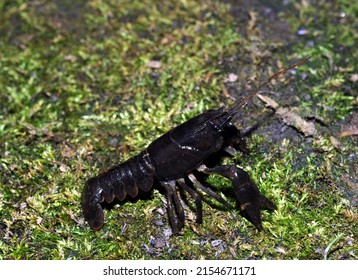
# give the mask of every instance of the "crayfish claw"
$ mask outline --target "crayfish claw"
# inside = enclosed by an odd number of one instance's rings
[[[272,210],[272,211],[277,210],[277,206],[269,199],[266,197],[262,195],[261,196],[261,209]]]
[[[276,210],[277,208],[275,204],[270,200],[261,194],[258,188],[254,182],[250,178],[248,173],[242,169],[234,165],[226,165],[218,166],[211,168],[206,167],[205,165],[201,165],[198,170],[207,174],[218,174],[227,178],[232,182],[235,192],[239,206],[240,214],[249,221],[260,231],[264,228],[262,227],[261,214],[260,209]]]
[[[261,194],[260,195],[260,199],[256,199],[257,203],[252,204],[250,203],[244,203],[246,206],[243,210],[242,207],[243,204],[240,205],[241,215],[247,219],[249,221],[260,231],[264,230],[263,229],[261,218],[261,209],[272,210],[272,211],[277,210],[277,206],[269,199]],[[247,195],[247,197],[254,197],[256,192],[255,188],[250,188],[246,191],[252,192],[252,194],[251,195]],[[253,181],[252,184],[254,184]]]
[[[251,179],[250,182],[246,181],[245,183],[239,184],[234,181],[234,185],[235,191],[237,198],[239,204],[240,214],[249,221],[260,231],[263,229],[262,225],[260,209],[261,209],[260,197],[260,193],[256,191],[252,184]]]
[[[263,229],[261,217],[261,209],[273,210],[277,209],[276,205],[269,199],[261,194],[258,188],[254,182],[250,178],[247,172],[241,169],[236,167],[235,176],[232,181],[233,183],[238,202],[239,202],[241,215],[249,221],[260,231]]]

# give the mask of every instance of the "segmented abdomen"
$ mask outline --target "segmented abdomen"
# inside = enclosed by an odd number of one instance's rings
[[[139,190],[148,191],[153,187],[154,168],[146,151],[144,151],[139,154],[118,165],[113,167],[104,173],[98,176],[98,182],[103,190],[104,198],[108,203],[107,197],[116,197],[120,200],[124,200],[127,195],[135,198],[138,194]]]
[[[139,154],[118,165],[113,167],[107,171],[89,179],[86,183],[82,196],[82,206],[85,219],[87,220],[92,229],[97,230],[102,227],[104,220],[102,206],[100,205],[103,201],[112,202],[115,197],[123,201],[127,195],[134,197],[138,195],[139,190],[146,192],[152,188],[154,179],[155,170],[147,151],[144,151]]]

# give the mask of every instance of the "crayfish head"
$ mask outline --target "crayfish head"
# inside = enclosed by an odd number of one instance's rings
[[[96,178],[91,178],[86,182],[84,190],[82,194],[81,201],[83,214],[85,219],[88,223],[91,228],[96,231],[102,227],[104,223],[104,215],[102,207],[100,203],[103,201],[102,188],[98,186]]]

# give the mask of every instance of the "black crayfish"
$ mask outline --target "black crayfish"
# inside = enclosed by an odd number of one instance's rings
[[[235,146],[244,153],[246,145],[239,131],[231,122],[234,115],[265,86],[282,74],[304,63],[309,57],[282,70],[273,75],[247,96],[226,110],[223,106],[216,110],[209,110],[179,125],[152,142],[146,149],[137,155],[99,175],[90,179],[86,182],[82,197],[82,207],[85,219],[93,230],[98,230],[104,225],[104,215],[101,203],[105,202],[110,203],[116,198],[121,202],[128,196],[135,198],[139,192],[148,192],[158,183],[163,187],[166,193],[168,216],[173,232],[177,233],[184,227],[185,215],[178,192],[178,186],[195,200],[196,210],[196,223],[202,223],[202,201],[199,190],[213,197],[231,211],[234,207],[210,188],[201,184],[193,173],[198,172],[205,174],[218,174],[227,178],[231,181],[235,192],[241,215],[251,222],[259,230],[263,230],[260,209],[276,210],[276,206],[273,202],[261,194],[257,186],[250,178],[247,172],[235,165],[220,165],[212,167],[206,167],[207,162],[220,151],[224,151],[230,154],[236,153]]]

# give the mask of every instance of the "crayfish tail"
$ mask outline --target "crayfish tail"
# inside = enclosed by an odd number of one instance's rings
[[[99,230],[103,226],[104,222],[104,215],[103,210],[101,205],[102,189],[98,186],[96,178],[90,178],[86,183],[85,188],[82,194],[81,201],[83,213],[85,219],[88,223],[91,228],[95,231]]]
[[[104,215],[102,206],[102,202],[111,203],[116,197],[119,201],[123,201],[128,196],[135,198],[141,190],[146,192],[152,189],[155,171],[146,150],[138,155],[133,157],[122,163],[117,165],[98,175],[89,179],[86,183],[82,194],[81,201],[84,218],[92,229],[96,231],[102,227],[104,223]]]

